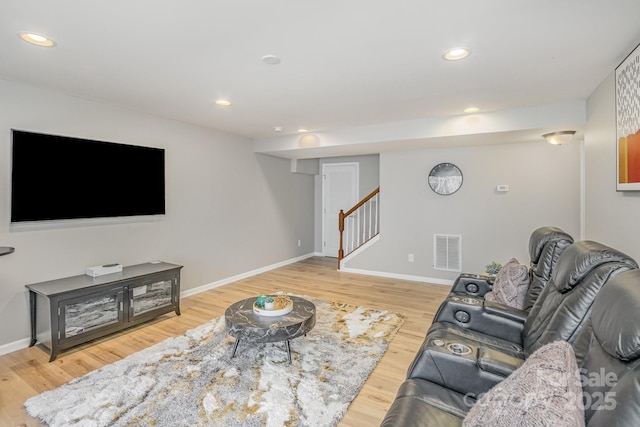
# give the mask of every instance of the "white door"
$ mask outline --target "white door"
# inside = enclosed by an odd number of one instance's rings
[[[358,188],[359,164],[354,162],[348,163],[329,163],[323,164],[322,170],[323,180],[322,185],[323,215],[322,228],[323,242],[323,256],[337,257],[339,249],[339,240],[338,219],[340,210],[346,211],[353,207],[359,201],[358,194]]]

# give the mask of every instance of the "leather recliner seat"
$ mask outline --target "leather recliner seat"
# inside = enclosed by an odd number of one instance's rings
[[[596,297],[589,318],[590,328],[582,329],[580,333],[585,337],[580,340],[588,343],[587,351],[578,366],[582,382],[584,415],[586,427],[640,426],[640,270],[635,269],[623,272],[612,278]],[[461,393],[420,378],[409,378],[401,385],[394,401],[382,422],[380,427],[459,427],[475,400],[472,395]]]
[[[583,361],[579,367],[582,380],[586,424],[591,427],[640,426],[640,270],[634,270],[617,275],[602,291],[594,303],[591,319],[592,330],[587,339],[589,345]]]
[[[529,311],[542,290],[551,278],[552,270],[559,256],[574,240],[570,235],[557,227],[545,226],[534,230],[529,239],[529,249],[530,261],[529,270],[530,284],[526,299],[524,311]],[[481,298],[492,288],[494,278],[482,275],[462,273],[454,282],[450,296]]]
[[[459,392],[478,394],[485,392],[518,368],[529,355],[545,344],[558,340],[566,341],[573,345],[577,360],[581,361],[589,344],[581,330],[587,327],[593,301],[600,290],[610,278],[622,272],[638,268],[637,262],[623,253],[594,241],[581,241],[573,244],[562,253],[549,283],[544,289],[527,317],[517,321],[496,316],[492,325],[487,324],[488,331],[502,332],[499,337],[467,329],[464,325],[442,322],[432,326],[408,371],[407,378],[420,378]]]
[[[535,230],[532,234],[529,241],[529,250],[531,257],[531,266],[529,270],[530,285],[528,289],[523,310],[512,308],[500,303],[486,300],[481,296],[462,292],[470,287],[473,291],[477,288],[488,289],[488,285],[478,285],[477,281],[469,280],[461,276],[457,279],[450,294],[441,305],[435,316],[431,330],[444,326],[446,329],[448,323],[453,323],[468,329],[493,335],[513,341],[520,338],[512,333],[518,333],[517,326],[525,321],[530,311],[551,278],[553,270],[560,256],[573,242],[572,237],[557,227],[542,227]],[[496,316],[506,323],[515,322],[515,329],[503,328],[497,330],[493,329],[494,324],[493,320]]]
[[[530,272],[530,283],[525,302],[524,311],[530,311],[542,291],[551,279],[552,273],[559,257],[574,241],[572,237],[558,227],[542,227],[535,230],[532,234],[529,241],[529,251],[531,259]]]

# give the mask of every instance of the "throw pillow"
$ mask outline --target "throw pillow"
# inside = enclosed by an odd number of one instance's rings
[[[501,268],[497,275],[494,283],[492,292],[496,302],[521,310],[524,309],[526,297],[530,282],[528,267],[519,263],[514,257],[510,261]]]
[[[523,365],[481,397],[471,409],[463,421],[463,427],[477,427],[484,426],[501,427],[522,426],[527,427],[550,426],[583,427],[585,423],[582,401],[582,389],[573,347],[564,341],[557,341],[546,345],[537,350],[525,361]]]
[[[494,291],[490,291],[486,293],[485,293],[484,297],[485,301],[487,301],[496,302],[496,298],[493,292]]]

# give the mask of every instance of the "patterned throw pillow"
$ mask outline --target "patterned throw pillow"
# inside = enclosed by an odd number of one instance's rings
[[[501,268],[497,275],[492,289],[494,301],[517,309],[524,309],[526,297],[530,282],[528,267],[519,263],[514,257],[510,261]]]
[[[482,426],[503,427],[521,426],[528,427],[548,426],[581,427],[585,425],[583,406],[581,398],[582,392],[578,368],[573,349],[569,344],[563,341],[557,341],[546,345],[537,350],[525,361],[523,365],[481,397],[471,409],[463,421],[462,427],[478,427]]]
[[[493,291],[488,291],[490,292],[485,293],[484,297],[485,301],[497,302],[496,299],[495,295],[494,295]]]

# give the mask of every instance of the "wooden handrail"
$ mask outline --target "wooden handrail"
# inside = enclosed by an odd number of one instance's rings
[[[377,194],[379,193],[380,189],[380,187],[378,187],[353,207],[347,211],[344,215],[346,217],[350,215],[363,205]]]
[[[340,263],[344,256],[343,241],[344,223],[344,219],[353,213],[367,202],[377,195],[381,191],[379,186],[363,199],[351,208],[346,212],[341,209],[339,213],[338,225],[339,231],[339,240],[338,263],[338,269],[340,269]]]

